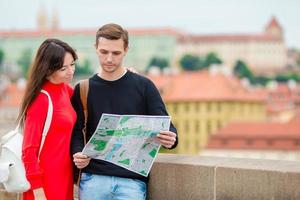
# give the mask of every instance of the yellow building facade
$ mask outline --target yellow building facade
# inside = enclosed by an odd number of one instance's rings
[[[179,134],[179,143],[177,148],[171,151],[174,153],[187,154],[198,154],[206,145],[211,134],[230,122],[237,121],[256,121],[265,119],[265,105],[263,102],[241,101],[202,101],[199,98],[199,101],[173,102],[167,102],[166,105],[173,122],[177,129]]]
[[[178,131],[179,137],[179,142],[178,147],[171,151],[172,153],[189,154],[199,154],[206,145],[210,135],[230,122],[237,121],[260,121],[265,119],[266,115],[266,109],[265,104],[266,96],[252,89],[243,87],[239,80],[233,77],[228,77],[222,74],[213,75],[206,71],[200,72],[186,73],[168,76],[164,75],[154,77],[150,77],[159,89],[166,105],[169,114]]]

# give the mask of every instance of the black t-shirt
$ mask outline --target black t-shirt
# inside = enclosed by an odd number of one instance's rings
[[[139,115],[168,115],[165,106],[159,93],[152,81],[145,77],[129,71],[127,71],[126,74],[119,79],[114,81],[108,81],[101,78],[96,74],[89,79],[89,89],[87,103],[88,110],[87,133],[87,141],[92,136],[97,126],[102,113],[117,114],[124,115],[122,114]],[[88,166],[82,170],[94,174],[114,176],[137,179],[147,182],[148,178],[108,162],[100,160],[92,159]],[[82,129],[84,121],[83,107],[80,99],[79,84],[76,84],[72,99],[72,103],[77,115],[77,120],[73,130],[71,145],[71,151],[72,155],[77,152],[81,152],[84,146],[83,142]],[[170,131],[177,133],[176,129],[171,122]],[[172,148],[176,148],[177,142],[176,143]]]

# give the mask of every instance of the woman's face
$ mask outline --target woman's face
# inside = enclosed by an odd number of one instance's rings
[[[73,77],[73,76],[75,69],[75,62],[73,56],[68,51],[65,55],[64,60],[63,67],[60,69],[56,71],[51,75],[48,78],[49,81],[55,84],[66,83],[70,83]]]

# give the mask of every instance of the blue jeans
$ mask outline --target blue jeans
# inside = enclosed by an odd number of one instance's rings
[[[142,181],[135,179],[117,177],[113,176],[109,176],[99,175],[88,173],[82,173],[81,178],[79,189],[79,199],[82,200],[146,200],[146,184]]]

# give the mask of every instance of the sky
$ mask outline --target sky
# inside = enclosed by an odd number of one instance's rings
[[[279,22],[284,29],[284,36],[286,44],[290,48],[300,48],[300,0],[104,0],[0,0],[0,30],[13,30],[36,29],[37,25],[36,20],[37,14],[39,9],[44,8],[50,19],[54,10],[58,10],[60,21],[60,27],[65,29],[84,28],[97,28],[106,23],[112,22],[118,23],[127,28],[145,28],[168,27],[197,34],[214,34],[261,33],[272,16],[276,16]]]

